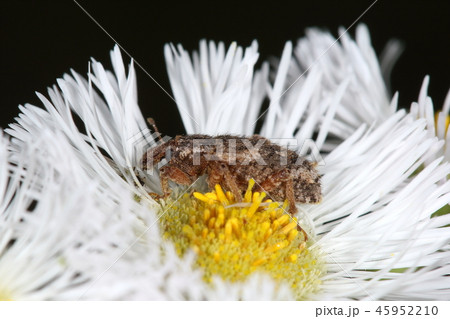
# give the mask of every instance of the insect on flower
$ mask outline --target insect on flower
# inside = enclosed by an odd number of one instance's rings
[[[199,177],[206,174],[208,186],[213,189],[216,184],[220,184],[227,190],[231,191],[238,203],[242,201],[242,192],[246,190],[249,179],[255,179],[255,191],[265,192],[273,201],[283,201],[287,199],[289,203],[289,213],[294,214],[298,212],[294,202],[305,203],[318,203],[321,199],[320,177],[313,164],[295,152],[272,142],[262,136],[256,135],[249,137],[226,135],[211,136],[197,134],[184,136],[179,135],[148,150],[142,158],[142,167],[147,168],[152,167],[166,158],[169,162],[160,169],[161,186],[165,197],[169,196],[171,192],[168,184],[169,180],[181,185],[190,185]],[[156,133],[161,136],[152,118],[147,121],[152,125]]]

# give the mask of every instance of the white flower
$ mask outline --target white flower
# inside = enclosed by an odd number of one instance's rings
[[[312,299],[446,299],[450,289],[450,250],[449,216],[430,217],[434,212],[450,201],[450,183],[442,180],[450,173],[450,165],[438,156],[443,143],[429,133],[426,121],[397,108],[395,100],[391,103],[366,31],[359,28],[359,50],[347,36],[342,37],[343,47],[335,45],[325,54],[320,54],[333,40],[325,34],[313,30],[295,49],[287,42],[272,83],[268,79],[268,65],[264,63],[261,71],[253,71],[258,56],[256,43],[245,50],[233,44],[226,54],[223,44],[200,42],[200,54],[194,54],[192,61],[182,48],[167,47],[165,52],[172,88],[188,133],[226,133],[250,135],[254,133],[265,95],[271,100],[260,133],[269,138],[313,139],[327,164],[318,168],[322,174],[323,202],[317,205],[299,205],[299,217],[314,243],[309,249],[322,255],[325,271],[316,292],[308,296]],[[171,243],[163,239],[159,218],[165,213],[146,192],[159,190],[159,179],[138,166],[146,147],[154,143],[137,104],[136,80],[132,63],[127,75],[119,50],[115,48],[111,55],[114,73],[104,70],[101,64],[94,60],[87,81],[75,72],[58,80],[58,85],[49,90],[50,100],[39,94],[46,111],[30,105],[22,106],[20,118],[7,131],[13,138],[8,149],[3,148],[3,170],[8,161],[27,167],[39,162],[30,150],[42,145],[43,154],[58,154],[47,159],[43,168],[18,170],[22,176],[52,191],[32,193],[39,204],[35,210],[48,219],[37,219],[42,231],[58,229],[54,236],[40,243],[35,269],[52,269],[63,278],[42,286],[34,299],[286,299],[294,297],[287,285],[264,274],[255,273],[242,282],[232,283],[214,277],[211,285],[203,281],[202,269],[195,266],[197,256],[191,251],[180,257]],[[26,214],[21,207],[10,206],[1,212],[5,231],[16,234],[17,239],[37,236],[41,233],[9,216]],[[53,244],[63,236],[56,259],[63,255],[64,265],[56,265]],[[11,268],[10,263],[0,256],[0,271]],[[77,115],[86,126],[80,132],[73,119]],[[4,203],[14,196],[12,191],[5,191]],[[16,185],[20,193],[30,193],[24,185]],[[56,215],[53,226],[41,223]],[[22,256],[35,256],[27,249],[23,249]],[[11,299],[22,299],[23,295],[11,293]],[[417,174],[417,169],[428,160],[428,165]],[[162,209],[171,209],[169,201]],[[319,55],[317,63],[310,62]]]
[[[391,69],[401,51],[401,44],[397,41],[390,41],[386,47],[384,57],[380,64],[371,45],[369,32],[365,25],[359,25],[356,29],[356,40],[352,40],[347,32],[342,27],[339,31],[339,41],[327,32],[315,29],[307,30],[306,37],[299,40],[295,49],[294,58],[297,63],[292,63],[290,78],[295,79],[303,72],[313,65],[320,69],[322,73],[321,85],[326,92],[331,92],[344,82],[348,80],[348,87],[340,101],[341,105],[338,109],[334,120],[342,126],[356,130],[363,122],[371,125],[375,122],[382,122],[396,111],[397,107],[396,102],[397,96],[391,97],[388,93],[389,89],[383,79],[389,79]]]
[[[450,201],[448,181],[439,187],[438,181],[449,174],[449,163],[443,163],[438,153],[443,146],[426,128],[427,122],[423,120],[415,121],[415,117],[397,109],[396,96],[390,104],[382,76],[365,28],[361,26],[358,30],[360,49],[347,36],[343,35],[343,46],[333,46],[327,54],[321,55],[333,42],[329,35],[311,29],[307,40],[301,40],[293,58],[291,43],[287,44],[279,63],[274,83],[269,91],[271,101],[261,132],[268,138],[295,137],[301,141],[315,137],[316,145],[323,151],[330,152],[324,158],[326,165],[322,167],[323,201],[320,205],[302,207],[303,214],[311,220],[317,241],[315,245],[325,252],[328,273],[324,278],[322,294],[315,297],[329,299],[339,298],[374,299],[445,299],[449,292],[450,282],[447,277],[450,267],[448,260],[450,232],[446,226],[450,219],[447,215],[430,219],[431,214]],[[172,77],[172,87],[188,85],[179,78]],[[413,173],[425,162],[432,162],[418,176]],[[294,59],[304,69],[297,70],[289,66]],[[179,72],[190,67],[181,64],[187,62],[179,59]],[[208,76],[196,71],[198,81]],[[238,114],[247,114],[244,103]],[[224,116],[223,122],[232,122],[233,118]],[[308,40],[309,50],[316,53],[308,55],[306,46]],[[398,273],[399,268],[408,268],[406,272]],[[307,72],[300,78],[296,79],[306,68]],[[213,52],[204,52],[209,58]],[[183,92],[190,92],[186,86]],[[216,109],[212,104],[211,113]],[[198,120],[208,122],[208,118]],[[213,60],[220,65],[222,61]]]
[[[152,140],[152,136],[138,125],[144,123],[136,103],[135,78],[132,64],[128,78],[125,74],[119,51],[117,47],[112,53],[113,64],[117,69],[115,78],[98,63],[93,61],[94,74],[90,74],[89,80],[96,84],[105,99],[109,99],[108,105],[95,92],[90,83],[74,72],[73,77],[67,76],[59,80],[59,86],[48,90],[52,103],[39,93],[46,110],[30,105],[20,107],[22,113],[7,131],[12,137],[10,157],[20,156],[26,164],[37,162],[43,157],[46,161],[47,166],[34,175],[27,170],[27,176],[40,183],[40,172],[51,175],[56,171],[59,183],[50,178],[46,184],[55,191],[36,194],[38,201],[49,202],[59,199],[55,208],[42,204],[42,210],[52,216],[63,211],[64,215],[55,220],[55,227],[60,227],[58,234],[65,237],[75,224],[80,224],[63,243],[67,243],[60,252],[63,257],[49,255],[48,246],[43,244],[37,264],[42,271],[59,260],[64,260],[64,266],[59,264],[61,274],[68,272],[67,277],[76,279],[75,283],[64,285],[56,294],[51,284],[43,286],[39,295],[29,297],[35,299],[109,299],[120,300],[205,299],[238,298],[261,299],[287,299],[290,295],[289,290],[280,288],[274,282],[251,279],[249,284],[233,285],[217,280],[220,291],[213,290],[203,282],[201,272],[193,268],[194,255],[190,254],[180,259],[170,243],[161,241],[154,203],[145,190],[135,186],[138,181],[134,171],[146,175],[134,166],[144,150],[140,146],[143,139],[148,146],[147,138]],[[74,116],[79,116],[86,126],[86,133],[81,133],[75,125]],[[20,293],[6,296],[12,299],[29,299]],[[44,154],[35,159],[39,153],[27,151],[31,146]],[[77,192],[65,191],[61,184],[66,185]],[[48,152],[55,154],[52,158],[47,156]],[[24,258],[32,257],[25,251]],[[69,222],[65,215],[72,217]],[[55,243],[50,240],[49,247]]]
[[[214,135],[222,133],[230,133],[250,135],[254,132],[254,123],[257,118],[265,93],[266,79],[268,75],[268,65],[264,64],[261,71],[254,72],[254,66],[258,59],[257,44],[255,40],[245,51],[234,42],[225,54],[225,45],[220,42],[217,46],[212,42],[207,43],[204,39],[200,44],[200,54],[194,53],[191,61],[189,55],[180,45],[176,48],[172,45],[166,45],[165,52],[168,73],[172,87],[186,130],[188,134],[199,133]],[[236,117],[239,112],[240,116]]]
[[[0,192],[1,196],[0,221],[0,299],[23,300],[63,299],[75,289],[86,289],[88,283],[98,275],[95,267],[101,267],[97,255],[116,253],[120,252],[133,235],[130,218],[122,214],[132,200],[120,205],[100,199],[101,194],[97,181],[91,181],[80,167],[73,148],[59,132],[41,126],[39,134],[33,135],[23,132],[29,139],[21,146],[15,138],[11,143],[2,135],[0,143]],[[91,263],[86,268],[85,258],[89,258]],[[82,258],[71,262],[75,254]]]
[[[364,123],[371,125],[379,125],[383,122],[398,109],[398,91],[393,96],[389,95],[389,83],[391,71],[403,48],[401,42],[394,40],[388,42],[379,62],[370,42],[370,35],[365,25],[359,25],[356,30],[356,40],[352,40],[344,30],[340,29],[340,43],[331,34],[315,29],[307,30],[306,37],[299,40],[295,50],[293,61],[289,70],[288,81],[294,82],[305,70],[313,66],[318,68],[322,71],[321,86],[326,92],[325,96],[336,90],[339,85],[348,81],[348,86],[341,100],[332,124],[332,133],[340,138],[345,139]],[[426,119],[430,136],[435,136],[446,141],[445,147],[439,152],[435,158],[444,155],[447,161],[450,157],[450,150],[447,146],[447,130],[450,105],[450,91],[441,110],[435,119],[432,99],[428,96],[427,92],[430,79],[426,76],[419,94],[418,101],[411,103],[410,112],[414,117]]]
[[[444,156],[445,160],[450,160],[450,136],[448,133],[448,123],[450,108],[450,91],[448,93],[441,111],[437,112],[435,116],[433,103],[431,97],[429,97],[427,92],[430,79],[427,75],[423,82],[418,101],[411,104],[411,114],[415,117],[425,119],[430,136],[436,136],[445,142],[444,147],[438,152],[438,156]]]

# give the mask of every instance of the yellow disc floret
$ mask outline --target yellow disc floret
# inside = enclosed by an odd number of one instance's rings
[[[251,179],[242,203],[237,203],[231,192],[224,192],[220,185],[216,185],[214,191],[207,193],[201,193],[185,194],[178,200],[169,199],[166,206],[171,208],[160,218],[164,232],[164,236],[174,242],[178,253],[182,255],[190,248],[198,254],[197,265],[204,269],[204,279],[209,283],[215,274],[232,282],[245,280],[247,276],[257,271],[265,272],[278,281],[288,283],[293,290],[297,299],[307,299],[308,295],[317,291],[320,284],[320,278],[323,272],[323,265],[316,250],[309,249],[309,244],[303,232],[299,231],[297,219],[286,213],[287,201],[282,205],[267,199],[265,193],[251,192],[255,182]]]

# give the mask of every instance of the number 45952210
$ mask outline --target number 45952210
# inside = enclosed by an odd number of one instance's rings
[[[436,306],[428,307],[430,306],[416,306],[378,306],[375,312],[376,312],[380,315],[398,315],[403,316],[405,315],[409,316],[416,315],[414,316],[423,315],[438,315],[438,307]]]

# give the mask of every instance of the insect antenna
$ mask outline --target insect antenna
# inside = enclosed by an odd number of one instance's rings
[[[153,118],[149,117],[148,119],[147,117],[147,121],[152,127],[157,134],[158,137],[161,142],[164,142],[162,136],[161,138],[161,133],[159,131]]]

